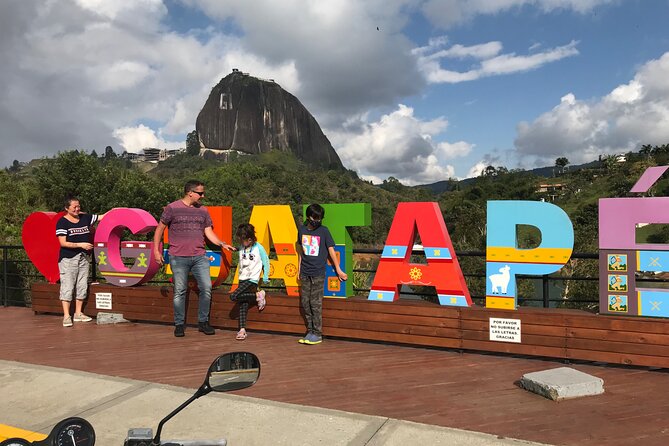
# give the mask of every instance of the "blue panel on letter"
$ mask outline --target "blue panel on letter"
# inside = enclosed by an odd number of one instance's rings
[[[666,318],[669,317],[669,291],[654,291],[644,289],[638,290],[639,296],[639,306],[638,311],[640,316],[662,317]]]
[[[324,285],[324,296],[346,297],[346,289],[345,282],[340,282],[335,269],[329,262],[326,265],[326,275]],[[334,246],[335,251],[338,255],[339,259],[339,265],[342,270],[346,271],[348,266],[346,263],[346,254],[345,252],[346,246],[342,244]]]
[[[438,297],[440,305],[449,306],[454,306],[467,307],[469,306],[464,296],[460,295],[452,295],[438,294]]]
[[[221,265],[221,256],[220,252],[211,251],[207,250],[206,252],[206,256],[210,261],[210,266],[220,267]]]
[[[368,300],[380,301],[389,302],[394,302],[395,292],[391,291],[375,290],[370,290]]]
[[[425,256],[427,260],[434,259],[452,259],[451,253],[447,247],[438,247],[434,248],[432,247],[424,247]]]
[[[404,258],[406,254],[407,248],[406,246],[401,246],[385,245],[382,254],[382,258]]]
[[[638,251],[638,260],[637,271],[649,271],[664,272],[669,271],[669,252],[663,251]]]

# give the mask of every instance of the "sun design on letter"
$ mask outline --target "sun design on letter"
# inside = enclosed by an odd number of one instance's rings
[[[294,264],[290,263],[286,265],[284,269],[285,274],[289,277],[293,277],[296,276],[297,272],[297,268]]]
[[[419,280],[422,276],[422,272],[420,268],[416,267],[414,267],[409,271],[409,275],[412,280]]]

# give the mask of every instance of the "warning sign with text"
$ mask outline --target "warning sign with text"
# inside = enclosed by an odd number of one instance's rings
[[[96,309],[112,309],[112,293],[105,292],[105,293],[99,292],[101,293],[95,293]]]
[[[521,343],[521,320],[517,319],[491,318],[489,320],[490,340],[493,341],[508,342]]]

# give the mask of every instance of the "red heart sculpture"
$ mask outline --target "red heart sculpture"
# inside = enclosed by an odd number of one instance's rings
[[[56,233],[56,226],[58,219],[65,215],[64,211],[58,213],[52,212],[35,212],[29,215],[24,222],[22,229],[22,241],[27,254],[31,261],[48,282],[55,283],[59,280],[59,275],[58,261],[60,246]]]

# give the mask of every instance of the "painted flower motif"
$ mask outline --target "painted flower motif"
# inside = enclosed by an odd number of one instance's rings
[[[421,279],[422,275],[422,272],[420,268],[416,267],[414,267],[409,271],[409,275],[412,280],[417,280]]]
[[[285,273],[288,277],[292,277],[296,276],[297,272],[297,268],[294,264],[290,263],[288,264],[287,264],[284,270]]]

